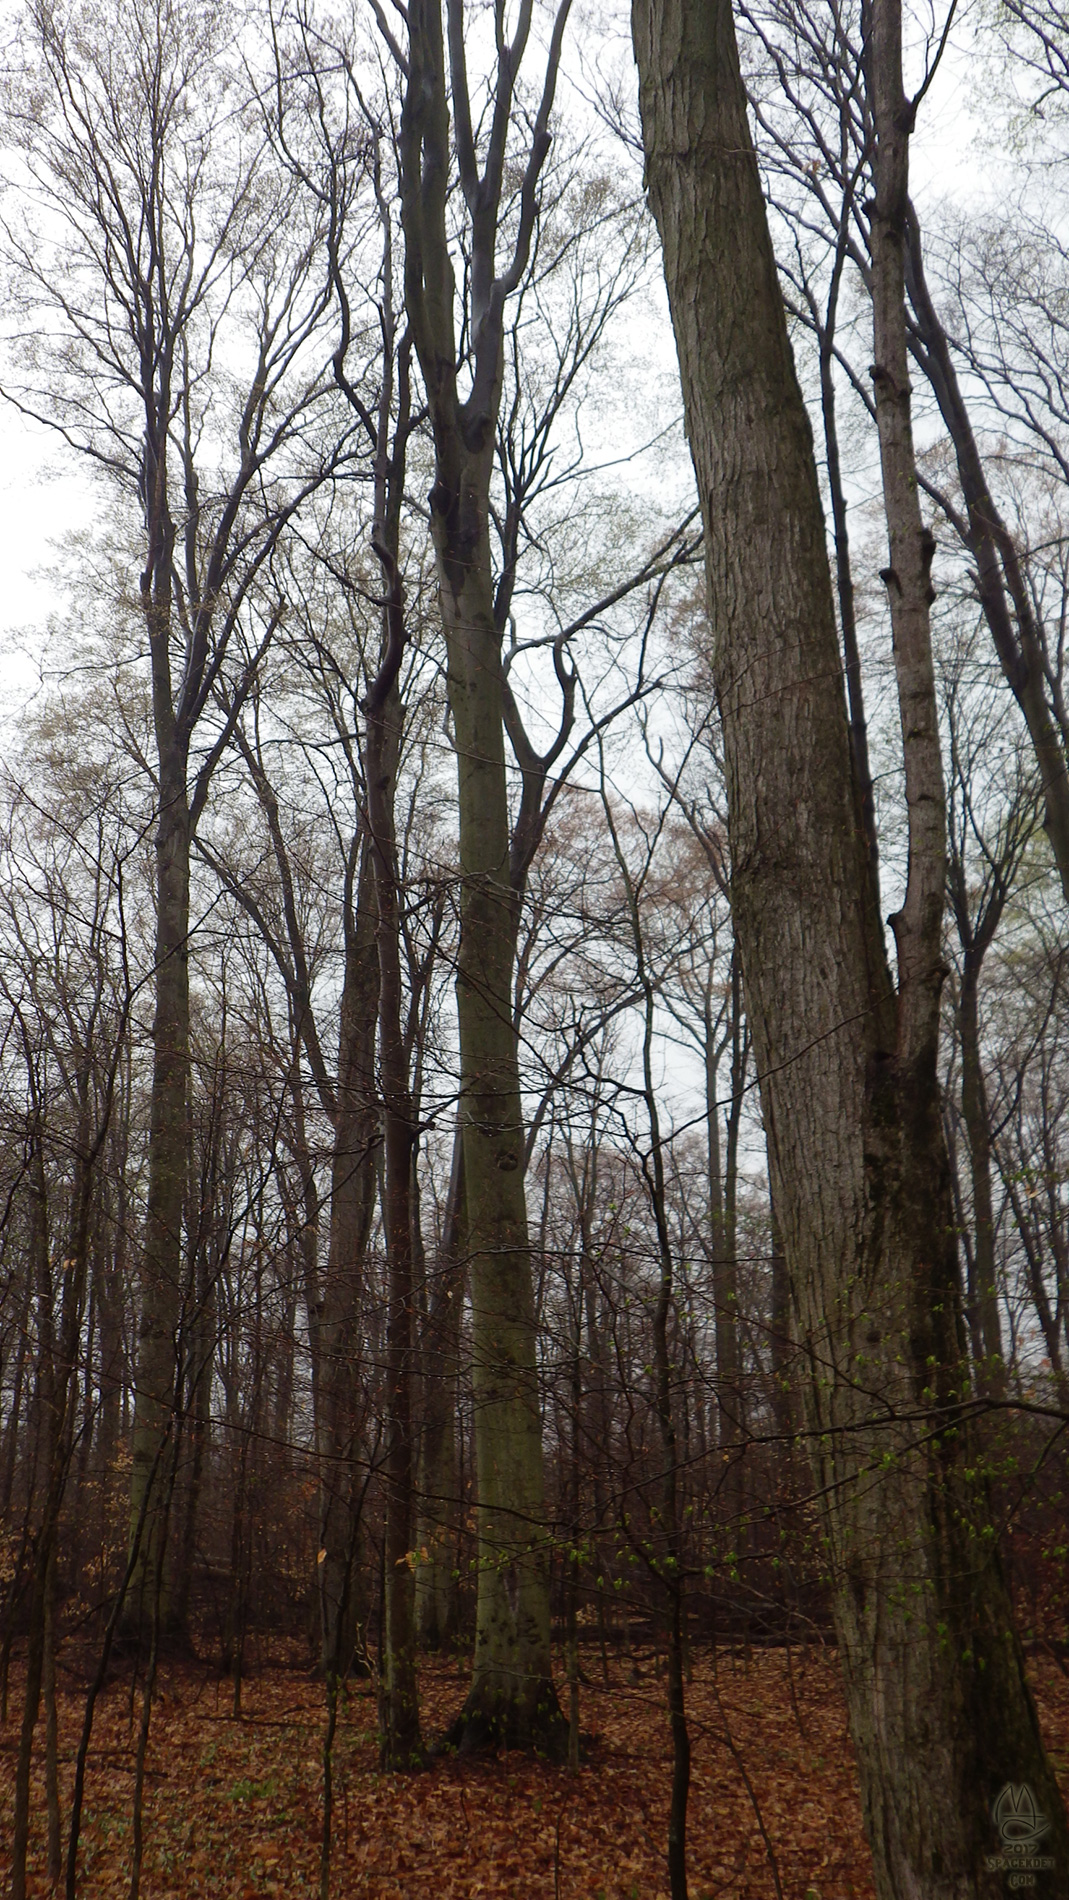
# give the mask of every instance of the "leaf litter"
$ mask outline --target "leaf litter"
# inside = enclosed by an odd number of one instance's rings
[[[576,1774],[514,1753],[492,1761],[440,1758],[421,1774],[378,1773],[375,1690],[369,1682],[352,1683],[341,1698],[333,1758],[334,1806],[330,1894],[346,1900],[466,1900],[511,1895],[550,1900],[668,1900],[665,1847],[671,1763],[663,1684],[649,1653],[630,1663],[588,1657],[581,1697],[584,1760]],[[697,1653],[687,1697],[693,1756],[687,1859],[694,1900],[874,1900],[871,1872],[834,1650]],[[162,1669],[153,1714],[145,1785],[142,1900],[253,1900],[318,1894],[322,1811],[323,1688],[305,1672],[277,1659],[243,1682],[241,1718],[232,1715],[232,1684],[187,1666]],[[89,1900],[124,1895],[129,1882],[132,1793],[140,1693],[118,1678],[99,1702],[86,1786],[78,1891]],[[1057,1769],[1069,1781],[1069,1679],[1042,1655],[1033,1662],[1034,1686]],[[424,1734],[442,1733],[464,1697],[465,1673],[455,1663],[428,1660],[421,1670]],[[20,1681],[13,1670],[9,1723],[0,1732],[0,1840],[10,1840]],[[38,1731],[28,1894],[46,1895],[43,1720]],[[74,1688],[59,1694],[61,1797],[66,1818],[83,1704]]]

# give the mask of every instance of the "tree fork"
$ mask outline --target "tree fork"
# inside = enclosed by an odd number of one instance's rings
[[[460,1049],[467,1252],[470,1262],[479,1563],[474,1676],[467,1701],[447,1740],[466,1751],[505,1744],[564,1757],[568,1731],[552,1684],[548,1560],[530,1256],[524,1186],[524,1134],[511,991],[519,901],[511,885],[501,634],[495,623],[489,524],[489,493],[503,379],[505,306],[528,265],[568,0],[556,9],[541,94],[523,160],[516,225],[503,267],[497,257],[506,154],[517,76],[527,46],[533,10],[520,8],[514,40],[498,40],[492,120],[480,155],[468,97],[461,0],[446,0],[450,73],[447,80],[442,0],[412,0],[408,8],[408,56],[400,137],[406,311],[426,388],[435,449],[435,478],[430,497],[458,771],[461,935],[456,986]],[[458,388],[454,274],[446,221],[452,154],[471,227],[469,395]]]

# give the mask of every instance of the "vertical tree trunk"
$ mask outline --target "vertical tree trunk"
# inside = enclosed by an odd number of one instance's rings
[[[462,1133],[458,1124],[438,1258],[432,1282],[422,1348],[423,1417],[421,1422],[420,1509],[418,1530],[417,1613],[420,1641],[429,1651],[447,1648],[457,1634],[458,1595],[455,1571],[459,1505],[456,1432],[456,1410],[464,1272],[461,1237],[465,1228]]]
[[[995,1264],[991,1126],[984,1080],[979,1028],[978,967],[966,951],[959,1008],[962,1067],[962,1111],[968,1139],[973,1209],[974,1251],[974,1285],[972,1289],[981,1351],[978,1372],[981,1389],[1001,1397],[1006,1386]]]
[[[691,1772],[691,1750],[685,1703],[685,1604],[684,1537],[679,1493],[681,1459],[676,1417],[679,1376],[672,1359],[668,1327],[676,1304],[674,1262],[668,1219],[662,1134],[652,1058],[657,992],[647,961],[639,899],[618,834],[606,785],[602,758],[602,802],[626,899],[636,981],[643,1002],[642,1091],[649,1145],[642,1162],[642,1175],[657,1239],[657,1293],[652,1312],[653,1358],[653,1409],[658,1424],[662,1458],[658,1504],[651,1512],[651,1569],[660,1588],[654,1595],[653,1616],[663,1610],[666,1642],[667,1705],[673,1748],[673,1773],[668,1822],[667,1854],[671,1900],[687,1900],[686,1832]]]
[[[359,850],[355,900],[346,902],[345,959],[339,1033],[339,1077],[333,1147],[328,1256],[321,1301],[313,1297],[313,1371],[320,1500],[318,1584],[322,1670],[346,1674],[351,1664],[362,1605],[357,1567],[361,1481],[356,1465],[362,1426],[359,1355],[360,1303],[364,1288],[364,1260],[375,1200],[375,1153],[379,1129],[374,1084],[374,1055],[378,1000],[373,872],[366,842]]]
[[[180,1501],[180,1519],[173,1570],[173,1611],[176,1628],[186,1629],[196,1554],[201,1492],[211,1433],[211,1389],[215,1358],[215,1329],[216,1321],[215,1280],[204,1244],[197,1248],[193,1309],[187,1331],[187,1432],[188,1460]]]
[[[791,1366],[792,1352],[790,1330],[791,1299],[789,1278],[775,1206],[773,1202],[770,1208],[771,1294],[770,1305],[770,1359],[773,1413],[777,1434],[785,1439],[791,1435],[794,1429],[791,1383]]]
[[[385,1536],[385,1638],[381,1765],[387,1769],[414,1767],[422,1758],[416,1663],[414,1544],[415,1471],[412,1435],[412,1394],[415,1348],[412,1224],[413,1155],[416,1137],[404,1035],[401,963],[401,920],[394,798],[404,712],[396,681],[406,641],[399,578],[390,560],[385,661],[367,696],[366,765],[368,812],[376,896],[379,981],[379,1060],[382,1094],[385,1177],[383,1207],[388,1273],[386,1374],[387,1388],[387,1514]]]
[[[999,1849],[990,1809],[1003,1784],[1028,1782],[1051,1828],[1043,1844],[1056,1866],[1037,1874],[1038,1892],[1063,1893],[1069,1867],[1064,1809],[1041,1742],[986,1503],[960,1407],[967,1390],[953,1222],[933,1056],[940,973],[929,952],[942,901],[941,782],[916,627],[895,630],[911,818],[911,882],[897,926],[901,983],[897,996],[889,978],[853,778],[825,538],[809,425],[796,380],[749,129],[728,0],[633,0],[649,192],[659,228],[705,526],[716,679],[724,730],[735,915],[800,1346],[811,1367],[806,1393],[846,1691],[879,1900],[961,1900],[1003,1891],[984,1859]],[[928,585],[923,546],[911,527],[900,555],[904,595]],[[901,389],[893,359],[878,365]]]
[[[164,1441],[178,1425],[177,1409],[183,1381],[179,1366],[182,1307],[182,1229],[189,1147],[190,1023],[188,952],[191,831],[184,752],[168,729],[174,723],[156,692],[157,736],[160,758],[160,808],[156,840],[155,1005],[146,1216],[140,1284],[140,1309],[132,1464],[130,1521],[132,1538],[148,1495],[149,1502],[129,1599],[132,1625],[139,1623],[146,1611],[166,1527],[162,1481]],[[161,1633],[172,1631],[169,1565],[164,1564],[160,1611]]]
[[[46,1757],[45,1768],[47,1823],[47,1869],[49,1882],[54,1888],[62,1872],[62,1820],[58,1760],[58,1715],[56,1697],[55,1616],[55,1557],[53,1553],[44,1585],[45,1598],[44,1609],[42,1688],[46,1714]]]
[[[907,201],[904,230],[904,263],[916,329],[913,349],[929,380],[954,449],[958,474],[968,513],[968,547],[974,558],[977,591],[1003,674],[1025,719],[1043,788],[1045,825],[1065,899],[1069,903],[1069,734],[1047,701],[1043,636],[1015,542],[994,503],[945,330],[936,312],[924,271],[920,225],[913,207]]]
[[[3,1475],[0,1481],[0,1519],[7,1519],[11,1506],[20,1442],[25,1430],[23,1395],[30,1334],[30,1318],[34,1284],[32,1272],[24,1275],[24,1291],[19,1320],[13,1384],[7,1419],[7,1426],[3,1454]]]
[[[406,310],[427,393],[436,455],[430,502],[458,773],[461,938],[456,981],[472,1331],[478,1498],[479,1577],[474,1674],[466,1706],[452,1733],[463,1748],[503,1742],[563,1753],[567,1735],[551,1680],[549,1581],[517,1040],[511,1013],[519,898],[512,888],[500,630],[495,623],[489,497],[503,377],[504,311],[527,266],[568,1],[561,0],[550,37],[542,92],[510,192],[519,208],[506,262],[498,259],[507,145],[519,70],[530,30],[531,8],[521,8],[511,45],[500,20],[490,128],[481,154],[467,87],[462,0],[446,0],[450,70],[447,79],[442,0],[413,0],[407,9],[408,57],[400,135]],[[457,378],[456,291],[447,216],[454,153],[470,225],[471,257],[466,347],[471,351],[469,392],[462,399]]]
[[[738,1390],[739,1352],[737,1262],[728,1243],[725,1172],[720,1122],[721,1105],[718,1094],[719,1066],[718,1057],[724,1052],[715,1046],[713,1022],[707,1016],[705,1055],[707,1165],[712,1257],[711,1265],[717,1388],[716,1411],[716,1443],[729,1442],[734,1435],[730,1422],[735,1416],[734,1395]]]
[[[468,467],[464,458],[447,489],[439,476],[433,520],[438,551],[459,779],[461,890],[461,934],[457,980],[466,1206],[466,1244],[471,1276],[479,1570],[474,1678],[462,1722],[462,1745],[477,1746],[490,1740],[563,1749],[563,1726],[551,1680],[550,1621],[541,1436],[535,1360],[535,1332],[524,1184],[524,1133],[511,999],[517,914],[509,874],[509,829],[502,712],[500,643],[492,611],[486,496],[490,467]]]

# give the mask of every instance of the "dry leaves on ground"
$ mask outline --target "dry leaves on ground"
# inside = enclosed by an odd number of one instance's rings
[[[335,1803],[331,1891],[338,1900],[473,1900],[482,1895],[545,1896],[545,1900],[653,1900],[666,1893],[665,1842],[671,1762],[662,1684],[648,1655],[634,1681],[629,1664],[610,1663],[608,1682],[593,1651],[581,1697],[586,1759],[577,1775],[514,1755],[492,1763],[440,1759],[424,1774],[383,1776],[377,1772],[374,1691],[354,1684],[340,1711],[334,1755]],[[723,1651],[698,1656],[687,1697],[694,1756],[689,1832],[689,1868],[693,1900],[775,1900],[778,1884],[784,1900],[871,1900],[872,1886],[834,1652],[768,1650],[746,1658]],[[143,1900],[186,1900],[189,1895],[241,1900],[317,1894],[322,1816],[323,1687],[298,1670],[274,1665],[245,1683],[240,1721],[230,1714],[230,1684],[189,1668],[164,1671],[153,1718],[146,1777]],[[83,1828],[81,1892],[90,1900],[126,1894],[138,1701],[122,1681],[114,1683],[98,1706]],[[1038,1660],[1035,1684],[1059,1770],[1067,1769],[1069,1684],[1051,1663]],[[422,1674],[425,1733],[440,1733],[463,1700],[464,1681],[456,1666],[432,1662]],[[10,1721],[0,1736],[0,1840],[9,1840],[19,1681],[13,1673]],[[75,1690],[61,1696],[61,1771],[65,1814],[83,1704]],[[30,1894],[45,1895],[43,1770],[37,1763]]]

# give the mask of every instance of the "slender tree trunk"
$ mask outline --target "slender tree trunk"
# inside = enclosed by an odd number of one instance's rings
[[[984,1080],[979,1030],[978,970],[966,953],[959,1009],[962,1062],[962,1111],[968,1137],[973,1209],[974,1273],[973,1295],[977,1306],[978,1329],[983,1359],[977,1371],[982,1389],[996,1396],[1002,1396],[1006,1385],[995,1264],[991,1126]]]
[[[188,1419],[187,1430],[188,1464],[181,1496],[181,1520],[176,1546],[173,1581],[173,1604],[175,1624],[182,1630],[187,1626],[196,1552],[200,1502],[205,1466],[210,1444],[211,1416],[211,1388],[215,1357],[215,1280],[205,1246],[196,1249],[194,1304],[188,1327]]]
[[[602,760],[603,805],[626,898],[637,982],[643,998],[642,1090],[649,1142],[648,1156],[643,1157],[642,1172],[657,1238],[657,1295],[652,1314],[653,1356],[653,1407],[659,1429],[662,1462],[658,1505],[652,1516],[654,1529],[652,1568],[658,1587],[653,1604],[654,1623],[659,1610],[664,1616],[666,1644],[667,1704],[673,1751],[673,1771],[668,1823],[667,1854],[671,1900],[687,1900],[686,1834],[691,1772],[691,1749],[685,1702],[685,1551],[680,1505],[680,1460],[676,1394],[679,1377],[672,1360],[668,1326],[675,1306],[674,1261],[668,1222],[663,1143],[652,1059],[657,991],[647,963],[638,896],[617,831],[605,782]]]
[[[23,1393],[30,1335],[30,1314],[32,1306],[34,1281],[31,1273],[27,1272],[24,1278],[24,1291],[19,1321],[12,1394],[8,1413],[3,1462],[3,1476],[0,1482],[0,1519],[7,1519],[10,1512],[21,1436],[24,1430],[23,1405]]]
[[[88,1069],[82,1075],[80,1136],[75,1166],[71,1216],[62,1271],[54,1288],[47,1253],[46,1205],[43,1200],[43,1174],[38,1173],[39,1220],[37,1238],[45,1243],[37,1262],[41,1293],[38,1332],[41,1349],[38,1383],[43,1459],[42,1499],[33,1552],[23,1716],[16,1764],[12,1837],[12,1900],[25,1900],[32,1746],[43,1689],[46,1697],[46,1796],[49,1825],[49,1877],[58,1877],[59,1796],[54,1671],[54,1593],[58,1529],[71,1460],[77,1399],[77,1378],[86,1291],[90,1199],[96,1163],[106,1134],[112,1099],[110,1082],[105,1098],[104,1117],[93,1139],[89,1138]]]
[[[739,1149],[745,1077],[749,1048],[749,1033],[744,1023],[740,959],[737,944],[733,950],[731,976],[731,1094],[725,1126],[723,1252],[719,1281],[716,1285],[716,1335],[721,1445],[729,1460],[724,1470],[723,1497],[733,1545],[737,1552],[745,1535],[744,1510],[744,1467],[742,1453],[746,1430],[742,1367],[738,1264],[738,1197]]]
[[[735,1416],[734,1396],[738,1389],[739,1353],[737,1263],[728,1244],[724,1161],[720,1122],[721,1105],[718,1093],[719,1050],[715,1046],[713,1025],[707,1019],[705,1057],[707,1168],[711,1237],[711,1275],[714,1310],[714,1332],[716,1363],[716,1436],[718,1445],[729,1442],[734,1435],[731,1422]]]
[[[851,757],[860,821],[868,849],[874,897],[878,903],[878,856],[874,794],[868,744],[845,489],[842,477],[834,373],[834,339],[842,258],[837,251],[835,286],[824,325],[819,330],[819,355],[821,403],[829,497],[831,502],[835,558],[835,573],[847,695]]]
[[[459,1507],[456,1430],[456,1409],[464,1271],[461,1237],[465,1228],[462,1133],[458,1126],[438,1259],[431,1286],[422,1352],[422,1385],[423,1403],[417,1581],[417,1613],[420,1641],[429,1651],[447,1648],[457,1635],[458,1595],[455,1571]]]
[[[131,1538],[155,1472],[164,1470],[159,1448],[168,1434],[177,1428],[176,1396],[183,1384],[177,1373],[183,1303],[182,1238],[189,1142],[190,1024],[188,952],[191,831],[184,751],[175,739],[158,735],[160,750],[160,808],[156,841],[155,1008],[149,1146],[149,1177],[142,1265],[131,1488]],[[165,1532],[161,1483],[150,1500],[129,1602],[132,1624],[144,1616],[156,1572],[158,1551]],[[165,1563],[160,1608],[161,1633],[171,1633],[170,1575]],[[157,708],[158,723],[167,721]]]
[[[1046,1282],[1049,1264],[1044,1255],[1041,1237],[1032,1223],[1030,1204],[1024,1201],[1020,1191],[1020,1177],[1014,1174],[1003,1173],[1003,1179],[1025,1255],[1030,1289],[1060,1403],[1064,1407],[1069,1407],[1069,1374],[1066,1370],[1058,1312],[1052,1308]],[[1064,1293],[1059,1286],[1058,1306],[1063,1307]],[[1011,1364],[1013,1346],[1011,1337]]]
[[[1062,729],[1046,698],[1043,638],[1014,539],[994,503],[944,327],[938,317],[924,271],[920,225],[912,205],[907,203],[904,226],[904,264],[917,331],[913,349],[929,380],[952,443],[968,517],[967,544],[975,561],[978,596],[1005,678],[1025,719],[1043,789],[1045,827],[1059,875],[1064,896],[1069,903],[1069,734]]]
[[[128,1287],[127,1259],[129,1128],[129,1052],[124,1059],[121,1091],[117,1090],[116,1125],[110,1143],[108,1173],[115,1184],[115,1205],[106,1211],[112,1239],[110,1249],[104,1239],[96,1264],[100,1346],[100,1401],[96,1440],[100,1477],[109,1498],[113,1487],[123,1421],[124,1390],[128,1388],[123,1316]]]
[[[728,0],[633,0],[650,197],[661,233],[691,441],[704,515],[716,678],[724,732],[735,915],[801,1350],[811,1366],[806,1396],[847,1697],[879,1900],[964,1900],[1003,1891],[984,1859],[999,1849],[990,1809],[1003,1784],[1028,1782],[1052,1827],[1043,1844],[1057,1867],[1037,1875],[1039,1893],[1064,1893],[1068,1868],[1065,1812],[1042,1745],[988,1510],[960,1407],[968,1391],[953,1222],[934,1061],[940,971],[929,950],[942,905],[941,782],[917,624],[895,628],[911,819],[911,887],[898,920],[901,991],[890,983],[854,786],[825,538],[808,421],[795,375],[749,129]],[[911,527],[891,560],[914,616],[918,581],[927,591],[926,551]],[[878,374],[902,382],[877,343]]]
[[[568,1545],[565,1558],[565,1577],[566,1671],[568,1683],[568,1766],[574,1773],[580,1766],[580,1673],[578,1627],[580,1579],[580,1542],[582,1531],[582,1451],[584,1400],[582,1360],[582,1345],[587,1254],[585,1244],[580,1251],[574,1300],[571,1348],[570,1436],[571,1440],[567,1485],[568,1523],[567,1527]]]
[[[392,570],[393,594],[387,609],[386,659],[367,697],[366,766],[369,823],[376,894],[379,983],[379,1058],[383,1106],[385,1181],[383,1204],[388,1274],[387,1351],[387,1517],[385,1535],[385,1606],[384,1679],[381,1763],[386,1770],[416,1766],[422,1757],[416,1663],[414,1546],[415,1472],[412,1435],[412,1394],[415,1348],[412,1224],[413,1155],[416,1136],[404,1035],[401,960],[401,923],[394,799],[404,713],[396,682],[405,642],[399,576]]]
[[[53,1886],[58,1882],[62,1871],[62,1820],[59,1781],[58,1754],[58,1717],[56,1697],[55,1586],[55,1557],[53,1553],[45,1581],[42,1686],[46,1715],[46,1764],[47,1854],[48,1879]]]
[[[375,1152],[379,1134],[374,1082],[374,1057],[378,994],[373,873],[367,844],[360,847],[355,902],[347,904],[345,959],[339,1035],[339,1077],[333,1151],[328,1257],[321,1302],[312,1293],[316,1430],[320,1475],[320,1559],[317,1568],[320,1614],[321,1668],[346,1674],[354,1652],[362,1605],[357,1568],[360,1479],[356,1463],[363,1425],[359,1357],[365,1255],[375,1200]]]

